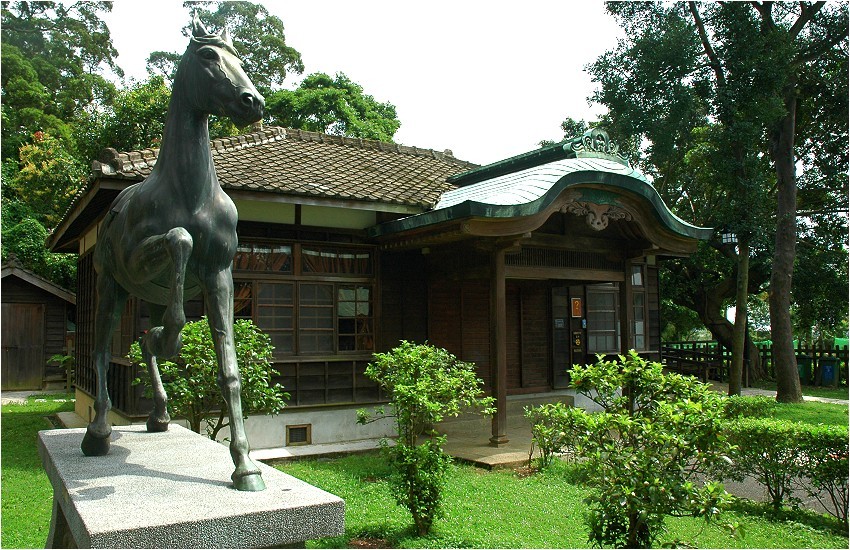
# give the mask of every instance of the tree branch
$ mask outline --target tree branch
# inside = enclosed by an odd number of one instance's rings
[[[762,18],[762,25],[770,30],[775,30],[776,26],[772,16],[772,12],[773,2],[766,1],[761,3],[753,1],[751,5],[758,11]]]
[[[824,54],[830,49],[847,37],[847,26],[842,27],[845,32],[830,36],[829,31],[826,39],[819,44],[814,45],[806,51],[802,51],[792,62],[793,64],[798,65],[804,64],[812,61]]]
[[[695,2],[689,1],[688,5],[695,23],[704,50],[710,61],[709,65],[715,74],[719,85],[725,85],[725,77],[721,63],[709,40],[704,23],[700,15]]]
[[[806,25],[825,4],[825,1],[819,1],[812,5],[808,5],[804,2],[800,2],[801,9],[801,13],[798,19],[794,23],[789,31],[789,35],[792,40],[794,40]]]

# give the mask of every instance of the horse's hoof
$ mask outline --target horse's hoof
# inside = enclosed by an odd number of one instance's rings
[[[146,427],[148,432],[163,432],[168,431],[170,418],[166,415],[165,419],[157,419],[151,416],[149,416],[146,423]]]
[[[81,444],[81,450],[85,456],[104,456],[108,454],[110,446],[110,436],[103,437],[99,437],[92,435],[91,431],[87,431]]]
[[[235,473],[233,476],[234,487],[240,491],[262,491],[266,489],[264,481],[259,473],[249,473],[238,477]]]

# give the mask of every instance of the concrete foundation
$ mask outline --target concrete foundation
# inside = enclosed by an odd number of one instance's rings
[[[299,544],[306,540],[338,535],[344,533],[344,502],[337,497],[263,464],[259,464],[268,489],[260,492],[241,492],[234,489],[230,478],[233,468],[228,448],[174,424],[166,433],[146,433],[144,426],[119,426],[114,428],[110,453],[101,457],[85,457],[79,448],[86,429],[47,430],[39,433],[39,453],[54,490],[54,510],[47,547],[138,548],[253,548]]]

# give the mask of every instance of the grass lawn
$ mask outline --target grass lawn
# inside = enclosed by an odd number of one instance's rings
[[[43,548],[47,539],[52,508],[52,488],[42,467],[37,448],[37,431],[53,427],[46,417],[58,412],[73,410],[73,402],[64,400],[72,399],[72,395],[31,396],[26,405],[3,405],[0,421],[0,466],[0,480],[2,499],[2,528],[0,532],[0,546],[7,548]]]
[[[850,399],[850,393],[847,386],[837,388],[833,387],[813,386],[804,385],[801,387],[803,396],[822,397],[836,399],[841,399],[846,400]],[[754,388],[776,391],[776,381],[765,380],[753,383]]]
[[[307,547],[332,548],[382,544],[392,547],[409,548],[481,547],[488,548],[583,548],[588,546],[583,519],[585,489],[574,482],[569,466],[561,465],[551,470],[523,477],[512,471],[488,471],[465,465],[452,466],[444,503],[445,516],[436,522],[431,537],[416,537],[409,514],[392,500],[385,479],[389,471],[379,453],[326,460],[308,460],[278,465],[281,470],[340,496],[346,501],[346,532],[344,536],[309,542]],[[732,538],[728,530],[720,526],[706,526],[703,521],[689,518],[668,519],[669,532],[659,542],[679,541],[688,545],[703,548],[847,548],[848,538],[839,534],[837,523],[814,514],[803,512],[790,513],[779,520],[760,515],[764,508],[750,506],[727,512],[724,522],[741,524],[745,532],[744,539]]]
[[[332,548],[382,543],[392,547],[587,548],[586,532],[583,522],[585,488],[576,483],[569,466],[562,464],[550,471],[523,476],[511,471],[487,471],[464,465],[453,465],[445,499],[445,516],[436,522],[431,537],[416,537],[409,514],[392,500],[386,481],[388,469],[379,453],[330,459],[308,460],[278,465],[279,469],[338,495],[346,500],[346,532],[344,536],[309,542],[309,547]],[[53,494],[36,451],[36,432],[53,427],[45,417],[72,408],[73,403],[55,401],[66,396],[50,396],[43,400],[32,399],[25,405],[2,406],[2,529],[0,533],[0,546],[16,548],[43,548],[48,532]],[[726,529],[686,518],[668,520],[668,532],[660,541],[679,541],[702,548],[847,548],[848,541],[834,521],[812,513],[787,511],[781,519],[768,515],[758,505],[744,504],[726,514],[725,522],[742,524],[746,533],[743,539],[731,538]],[[821,421],[827,416],[821,410],[812,416]],[[818,403],[806,403],[786,407],[809,407]],[[844,413],[846,423],[847,408],[837,407]],[[800,412],[788,412],[799,419]]]
[[[848,426],[848,406],[844,405],[811,401],[790,404],[784,403],[777,403],[771,410],[771,417],[781,420],[803,422],[813,424],[821,424],[841,426]]]

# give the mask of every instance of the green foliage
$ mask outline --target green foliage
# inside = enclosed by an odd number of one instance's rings
[[[85,166],[71,153],[63,142],[49,135],[39,131],[34,134],[32,142],[22,146],[19,151],[20,167],[4,185],[4,200],[18,201],[26,204],[35,220],[47,227],[53,228],[62,217],[73,198],[84,185],[86,172]]]
[[[483,397],[482,381],[476,377],[474,365],[459,360],[446,350],[425,344],[402,341],[400,345],[389,352],[375,354],[374,361],[367,366],[366,375],[377,382],[390,396],[393,415],[386,414],[380,407],[372,417],[364,410],[358,411],[358,422],[365,423],[390,416],[395,419],[398,436],[394,446],[385,441],[383,448],[393,467],[391,490],[397,503],[410,511],[419,534],[426,535],[439,515],[446,472],[451,459],[441,449],[446,437],[438,435],[433,426],[447,417],[459,415],[463,408],[482,409],[485,414],[492,414],[493,397]],[[419,444],[420,436],[426,439]]]
[[[73,136],[75,125],[96,105],[108,101],[114,91],[114,86],[100,74],[106,66],[119,76],[124,74],[115,63],[117,52],[112,45],[110,34],[101,14],[111,10],[110,2],[4,2],[2,8],[2,86],[3,102],[2,149],[3,159],[17,156],[17,151],[35,131],[49,132],[64,141],[71,150],[75,148]]]
[[[324,73],[315,73],[306,77],[296,90],[279,90],[268,98],[267,110],[272,122],[283,126],[318,132],[390,142],[393,136],[400,126],[393,104],[377,102],[371,95],[365,94],[362,86],[350,80],[346,75],[339,73],[333,78]]]
[[[49,253],[44,245],[48,235],[43,225],[28,215],[29,208],[20,201],[12,200],[6,201],[4,196],[2,211],[2,255],[3,261],[7,260],[13,255],[23,267],[51,281],[64,288],[73,290],[76,286],[76,254]]]
[[[768,417],[777,406],[775,399],[767,396],[746,396],[736,395],[725,398],[723,402],[723,414],[726,419],[734,419],[740,417]]]
[[[486,470],[462,464],[452,465],[449,470],[443,503],[444,515],[427,537],[420,537],[409,526],[409,515],[400,507],[395,506],[389,487],[390,465],[375,454],[367,453],[328,459],[293,461],[277,465],[278,469],[343,498],[346,502],[344,535],[312,541],[309,546],[320,548],[386,547],[393,548],[586,548],[587,543],[581,517],[587,505],[582,501],[589,490],[573,482],[572,465],[558,460],[549,468],[528,477],[509,470]],[[745,526],[746,537],[732,538],[724,525],[706,525],[701,518],[675,517],[668,520],[666,541],[678,541],[679,547],[690,548],[841,548],[847,545],[846,533],[837,522],[823,515],[801,510],[786,510],[779,519],[743,499],[728,512],[724,513],[725,521]]]
[[[171,94],[170,86],[166,84],[163,76],[153,76],[147,80],[137,83],[124,90],[119,91],[114,101],[103,117],[101,135],[99,141],[102,145],[112,147],[120,151],[129,151],[158,146],[162,136]]]
[[[842,521],[846,530],[848,526],[848,474],[850,467],[848,460],[848,434],[846,429],[834,426],[810,426],[802,433],[798,443],[801,451],[804,455],[802,479],[806,481],[805,488],[808,495],[817,499],[831,515]]]
[[[601,406],[602,412],[591,414],[579,409],[571,409],[566,429],[575,435],[575,454],[588,463],[590,493],[586,521],[590,530],[589,541],[598,546],[649,547],[663,532],[666,516],[688,515],[714,521],[729,499],[721,485],[705,476],[725,460],[729,449],[722,431],[720,395],[692,377],[663,373],[661,364],[648,362],[632,351],[617,362],[600,359],[595,365],[575,366],[570,371],[572,387]]]
[[[525,418],[531,423],[532,441],[532,446],[536,445],[540,451],[539,466],[545,468],[551,466],[556,454],[561,453],[568,449],[572,443],[572,434],[569,430],[568,420],[570,407],[563,403],[549,403],[534,407],[526,407],[524,413]]]
[[[740,480],[750,475],[765,486],[774,512],[779,512],[784,504],[798,505],[799,499],[792,494],[795,488],[802,488],[809,496],[818,500],[829,513],[841,521],[847,529],[848,513],[848,436],[846,418],[847,411],[844,407],[845,422],[831,425],[795,421],[801,417],[783,410],[800,408],[800,404],[775,404],[772,410],[775,416],[783,416],[787,418],[740,418],[730,423],[727,429],[731,442],[738,444],[732,455],[733,464],[726,471],[726,475],[732,479]],[[763,416],[771,411],[758,411]]]
[[[778,261],[770,261],[777,245],[783,257],[794,257],[793,231],[775,241],[777,223],[783,222],[774,211],[778,203],[777,164],[803,163],[797,183],[799,208],[806,221],[798,226],[802,246],[815,232],[828,236],[801,254],[794,269],[794,296],[798,333],[815,326],[827,332],[846,317],[846,260],[837,251],[846,249],[846,217],[834,215],[846,207],[848,99],[847,11],[828,3],[688,3],[610,2],[605,5],[626,32],[626,38],[587,67],[600,87],[591,98],[607,107],[606,127],[628,152],[631,144],[639,144],[638,166],[649,175],[665,202],[683,219],[705,227],[727,227],[749,239],[752,253],[749,292],[759,292]],[[725,338],[721,310],[734,288],[734,251],[711,241],[691,258],[664,263],[661,273],[667,295],[679,305],[695,310],[719,340]],[[797,116],[788,127],[780,126],[790,109]],[[776,298],[788,291],[773,289]],[[775,337],[790,340],[790,333]],[[776,315],[789,314],[786,307]]]
[[[65,371],[66,379],[66,389],[70,391],[72,389],[74,378],[75,357],[71,355],[59,354],[55,354],[48,359],[48,364],[55,362]]]
[[[200,434],[202,422],[207,419],[206,430],[211,439],[216,439],[220,430],[229,425],[227,402],[223,398],[217,382],[218,365],[207,318],[187,323],[182,331],[182,346],[177,361],[159,361],[158,365],[165,390],[169,398],[168,409],[172,416],[186,418],[194,431]],[[271,366],[272,350],[271,339],[249,320],[241,319],[234,323],[236,354],[242,385],[241,399],[244,415],[278,413],[285,405],[284,400],[290,397],[280,386],[271,381],[277,373]],[[143,366],[140,346],[137,342],[132,345],[128,356],[130,360]],[[143,369],[140,377],[134,383],[144,383],[150,396],[150,379],[147,369]]]

